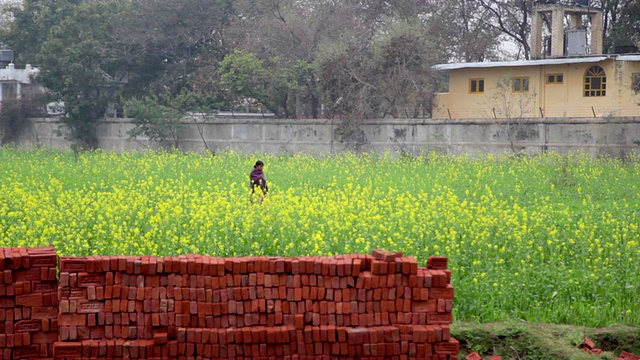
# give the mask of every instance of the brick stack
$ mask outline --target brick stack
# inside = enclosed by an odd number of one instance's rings
[[[58,310],[57,284],[57,254],[52,246],[34,248],[0,248],[0,359],[24,359],[45,358],[53,356],[52,345],[58,338],[57,314]]]
[[[415,259],[383,250],[374,250],[371,255],[342,255],[331,257],[276,258],[272,257],[216,258],[197,255],[174,257],[93,257],[60,259],[60,341],[55,344],[54,353],[57,358],[92,358],[277,359],[422,359],[439,360],[456,359],[459,343],[450,336],[449,325],[452,321],[453,290],[446,258],[431,257],[426,268],[419,267]]]
[[[170,271],[165,271],[164,259],[148,256],[136,257],[114,256],[107,257],[90,256],[86,257],[61,257],[58,294],[60,299],[59,312],[60,341],[54,344],[54,354],[56,358],[152,358],[152,350],[160,351],[155,357],[168,358],[168,349],[165,343],[154,343],[154,338],[167,333],[169,326],[169,314],[175,322],[174,300],[171,294],[167,294],[169,279],[179,275]]]

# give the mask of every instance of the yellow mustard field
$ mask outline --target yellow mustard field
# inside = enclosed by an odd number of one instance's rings
[[[101,152],[81,153],[0,149],[0,247],[54,245],[60,255],[170,255],[194,253],[223,257],[257,255],[289,256],[367,253],[379,247],[416,257],[423,266],[428,256],[448,256],[455,292],[455,319],[482,322],[516,319],[531,321],[600,326],[616,323],[640,325],[640,163],[636,160],[595,159],[582,153],[566,156],[547,154],[534,157],[495,156],[457,157],[433,154],[399,158],[379,154],[303,155],[248,155],[229,152],[217,156],[166,152],[116,154]],[[269,191],[262,204],[249,194],[248,175],[257,159],[264,161]]]

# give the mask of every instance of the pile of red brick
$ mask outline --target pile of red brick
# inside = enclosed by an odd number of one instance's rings
[[[431,257],[426,267],[419,267],[415,259],[383,250],[374,250],[371,255],[342,255],[331,257],[276,258],[270,257],[218,258],[195,255],[172,257],[108,257],[60,258],[59,284],[60,306],[60,341],[54,344],[54,353],[56,358],[124,358],[243,359],[421,359],[440,360],[455,359],[460,345],[450,335],[449,325],[452,321],[452,302],[454,295],[446,258]]]
[[[41,247],[39,248],[0,248],[0,359],[44,358],[53,356],[52,346],[58,338],[58,325],[57,318],[58,314],[57,255],[53,247]]]
[[[374,250],[371,255],[349,255],[289,258],[269,257],[217,258],[195,255],[172,257],[136,256],[59,258],[52,247],[0,249],[0,359],[120,359],[124,358],[235,359],[424,359],[443,360],[456,359],[459,344],[450,334],[453,293],[446,258],[430,257],[426,267],[419,267],[415,259],[383,250]]]

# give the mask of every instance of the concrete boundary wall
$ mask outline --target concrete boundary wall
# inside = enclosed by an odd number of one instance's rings
[[[218,258],[200,255],[165,256],[109,256],[59,257],[51,246],[39,248],[0,248],[0,359],[169,359],[312,360],[346,359],[371,360],[457,360],[460,343],[450,335],[454,294],[447,258],[430,256],[425,267],[419,266],[415,258],[384,250],[373,250],[370,255],[353,254],[324,257],[256,257]]]
[[[417,154],[434,151],[451,154],[521,152],[533,154],[549,151],[564,153],[581,150],[594,155],[609,155],[615,157],[624,157],[638,150],[640,146],[640,118],[621,117],[595,118],[543,118],[515,120],[511,119],[378,119],[364,120],[347,138],[343,134],[340,120],[332,120],[255,118],[230,118],[199,117],[184,121],[185,126],[180,133],[180,148],[189,151],[202,151],[206,149],[205,144],[213,151],[232,150],[249,153],[262,152],[277,154],[302,152],[314,154],[325,154],[346,151],[361,151]],[[99,147],[108,151],[121,152],[139,149],[158,148],[159,144],[152,142],[145,138],[130,139],[128,133],[134,126],[129,119],[105,119],[99,123],[97,130]],[[64,137],[64,131],[56,118],[41,118],[32,120],[17,142],[20,147],[27,148],[37,147],[68,148],[70,143]]]

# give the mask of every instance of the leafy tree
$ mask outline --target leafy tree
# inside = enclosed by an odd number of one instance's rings
[[[78,142],[81,147],[96,147],[95,126],[105,113],[108,104],[116,101],[121,93],[127,97],[137,96],[153,90],[163,92],[168,88],[175,96],[185,89],[193,92],[195,87],[191,80],[201,64],[219,56],[226,51],[221,39],[224,26],[231,11],[231,0],[203,0],[185,1],[151,0],[130,1],[116,0],[25,0],[23,7],[12,8],[13,21],[6,34],[7,43],[23,59],[39,66],[41,71],[37,80],[46,87],[51,95],[65,103],[64,123],[70,130],[70,138]],[[218,103],[214,91],[200,83],[197,90],[208,94],[211,107]]]
[[[43,43],[45,42],[51,28],[57,24],[64,18],[68,16],[71,9],[69,1],[64,1],[56,2],[49,0],[23,0],[22,5],[18,3],[8,4],[4,7],[6,16],[13,19],[9,25],[3,29],[2,34],[4,44],[15,51],[16,59],[24,63],[34,63]]]
[[[320,115],[320,97],[317,81],[318,77],[313,71],[316,58],[322,45],[337,42],[344,36],[351,36],[360,39],[361,43],[366,43],[373,33],[376,21],[366,21],[361,1],[345,0],[268,0],[262,1],[236,0],[236,6],[239,16],[233,21],[230,33],[238,47],[251,52],[264,61],[263,65],[272,74],[280,74],[266,84],[270,92],[270,102],[274,103],[279,112],[290,116],[308,114],[315,118]]]
[[[152,68],[136,72],[141,84],[156,92],[164,92],[167,87],[175,95],[179,94],[183,88],[194,91],[192,81],[199,68],[206,68],[219,61],[232,50],[233,45],[228,45],[225,37],[226,29],[234,12],[232,0],[136,0],[132,18],[136,20],[124,22],[116,30],[120,39],[132,55],[143,60],[138,62],[138,68],[142,69],[146,64],[153,64]],[[212,89],[206,89],[201,82],[198,91],[212,93]]]
[[[399,23],[391,26],[388,34],[382,35],[374,43],[374,60],[371,71],[371,81],[375,86],[375,95],[379,100],[372,103],[375,113],[381,116],[390,115],[394,117],[417,117],[430,113],[431,101],[433,97],[433,90],[431,85],[430,66],[442,60],[438,55],[438,52],[423,34],[419,26],[414,23]]]
[[[301,60],[291,66],[287,60],[276,57],[265,60],[259,59],[255,54],[242,50],[235,50],[234,52],[226,56],[220,64],[219,72],[220,76],[219,86],[225,90],[228,104],[231,108],[243,98],[253,98],[263,105],[270,111],[287,117],[292,115],[294,111],[290,105],[290,100],[294,97],[295,93],[303,91],[305,78],[310,77],[312,67]]]
[[[220,85],[224,88],[227,93],[227,99],[231,104],[241,98],[252,97],[262,101],[266,96],[264,85],[267,76],[267,72],[263,64],[263,60],[259,59],[255,54],[240,50],[236,50],[224,58],[220,65]]]
[[[180,133],[189,119],[198,131],[206,149],[213,153],[205,139],[201,121],[209,106],[208,99],[200,94],[183,90],[180,94],[174,95],[168,92],[160,94],[152,93],[148,95],[130,99],[126,102],[127,116],[132,117],[135,127],[128,132],[131,138],[136,139],[141,136],[147,137],[150,141],[155,141],[167,148],[179,150],[181,137]]]
[[[95,127],[98,120],[103,117],[110,102],[116,99],[118,92],[127,76],[128,62],[123,57],[115,40],[111,37],[113,18],[125,12],[127,3],[113,0],[88,0],[72,7],[67,18],[63,19],[59,24],[51,28],[49,35],[42,46],[42,50],[37,56],[41,71],[37,79],[41,83],[52,93],[57,94],[66,106],[62,120],[71,131],[71,138],[78,141],[79,145],[91,148],[96,146]]]
[[[371,66],[371,56],[365,56],[372,51],[363,47],[351,38],[345,38],[339,43],[330,43],[321,47],[315,65],[318,78],[318,91],[327,116],[332,117],[362,118],[369,114],[371,109],[372,94],[376,89],[375,85],[371,83],[369,78]]]
[[[36,80],[47,88],[49,94],[57,100],[64,102],[64,114],[61,121],[70,129],[70,138],[82,147],[96,147],[95,126],[98,120],[104,115],[108,105],[116,96],[123,83],[127,78],[128,62],[117,42],[113,36],[115,20],[126,15],[131,8],[131,3],[115,0],[59,0],[26,0],[22,8],[13,8],[14,21],[7,36],[7,43],[18,52],[21,59],[35,59],[41,70]]]
[[[627,2],[620,12],[618,17],[616,18],[617,22],[614,24],[611,32],[611,36],[607,37],[608,46],[611,52],[615,51],[616,46],[631,46],[640,47],[640,3],[633,1],[635,2]]]

